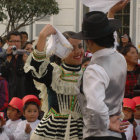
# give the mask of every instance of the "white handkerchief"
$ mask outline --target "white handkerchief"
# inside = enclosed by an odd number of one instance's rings
[[[121,0],[81,0],[84,5],[88,7],[89,7],[90,11],[101,11],[105,13],[109,11],[110,8],[118,2]]]
[[[51,35],[48,41],[47,40],[47,44],[46,55],[50,55],[54,54],[63,59],[68,56],[68,54],[72,51],[73,47],[72,46],[69,42],[63,35],[62,33],[55,28],[57,33],[55,35]]]

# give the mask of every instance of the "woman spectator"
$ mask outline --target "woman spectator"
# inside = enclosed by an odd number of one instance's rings
[[[122,48],[121,52],[124,56],[126,60],[127,64],[127,76],[125,90],[125,98],[132,98],[136,96],[134,93],[134,87],[137,85],[140,71],[140,66],[138,64],[138,51],[134,45],[130,44],[126,45],[128,46],[123,47],[123,50]],[[139,94],[140,96],[140,93]]]
[[[30,53],[33,51],[32,42],[26,42],[23,47],[23,49],[27,51],[27,52],[22,55],[21,54],[22,60],[22,77],[24,80],[23,79],[24,84],[23,82],[24,88],[24,96],[30,94],[36,95],[38,98],[39,90],[36,89],[34,84],[32,75],[28,73],[25,73],[23,69],[25,63]]]
[[[129,43],[131,43],[131,39],[130,36],[129,36],[126,34],[122,35],[121,38],[120,44],[123,48],[124,47]]]
[[[128,44],[132,44],[132,42],[130,36],[126,34],[125,34],[121,36],[120,39],[120,44],[117,48],[118,51],[120,52],[123,48],[124,47],[128,45]]]

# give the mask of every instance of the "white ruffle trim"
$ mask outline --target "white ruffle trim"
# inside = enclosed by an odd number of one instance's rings
[[[45,84],[38,82],[34,80],[34,83],[37,89],[40,90],[39,98],[41,99],[41,110],[45,112],[45,114],[48,113],[48,99],[47,88]]]
[[[34,67],[30,65],[32,59],[34,59],[32,55],[34,54],[30,54],[28,57],[28,58],[24,66],[24,69],[25,73],[29,72],[31,69],[33,71],[33,75],[34,75],[38,78],[40,78],[46,74],[47,72],[47,67],[49,63],[50,63],[49,58],[46,58],[42,64],[41,64],[39,68],[39,72],[38,73]]]
[[[56,65],[58,64],[52,63],[52,65],[54,68],[52,76],[52,81],[51,86],[54,91],[58,94],[71,95],[75,95],[79,94],[77,92],[77,87],[79,87],[81,78],[82,76],[82,71],[81,71],[77,73],[81,75],[76,77],[78,78],[76,80],[79,82],[71,82],[62,80],[60,77],[62,73],[62,71],[60,67],[61,66]],[[75,77],[73,76],[69,77],[71,78],[72,81],[74,79],[75,81]]]

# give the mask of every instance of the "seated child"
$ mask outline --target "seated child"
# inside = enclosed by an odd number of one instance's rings
[[[34,95],[27,95],[22,99],[23,101],[23,114],[26,119],[26,120],[21,121],[18,125],[16,130],[15,131],[14,136],[15,140],[30,140],[30,137],[32,133],[40,121],[38,119],[40,107],[39,108],[40,104],[40,100]]]
[[[132,140],[133,136],[133,132],[134,126],[133,128],[134,117],[135,103],[132,99],[126,98],[124,98],[123,101],[123,109],[124,117],[123,121],[127,121],[130,122],[130,123],[127,128],[125,133],[126,137],[127,140]]]
[[[134,100],[136,104],[134,116],[135,120],[138,126],[139,124],[140,126],[140,96],[136,96],[138,97],[134,97],[133,100]]]
[[[6,120],[4,119],[4,115],[2,115],[2,113],[5,114],[3,113],[5,112],[0,112],[0,140],[9,140],[9,139],[3,127],[4,124],[5,126]]]
[[[134,116],[135,120],[137,124],[137,128],[136,126],[135,131],[137,138],[137,140],[140,140],[140,96],[136,96],[138,97],[134,97],[133,100],[134,100],[136,104]]]
[[[14,140],[13,135],[14,132],[18,124],[21,120],[22,119],[20,119],[22,115],[22,111],[23,107],[22,101],[21,99],[17,97],[13,97],[10,102],[8,106],[7,112],[7,116],[9,120],[7,121],[5,127],[4,125],[7,135],[8,135],[10,140]]]

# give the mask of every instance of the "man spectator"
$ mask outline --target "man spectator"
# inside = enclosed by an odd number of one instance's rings
[[[21,34],[17,31],[13,31],[15,32],[10,32],[7,36],[7,41],[8,47],[6,51],[6,55],[7,55],[5,62],[2,64],[1,69],[1,70],[3,77],[5,77],[8,82],[9,86],[9,99],[10,101],[12,97],[17,97],[22,98],[24,94],[23,91],[24,93],[23,86],[23,79],[22,81],[21,76],[23,73],[23,65],[22,56],[17,54],[13,54],[15,48],[16,49],[21,49]]]
[[[21,41],[21,46],[23,47],[26,42],[27,42],[28,38],[28,33],[24,31],[19,32],[21,33],[22,40]]]

